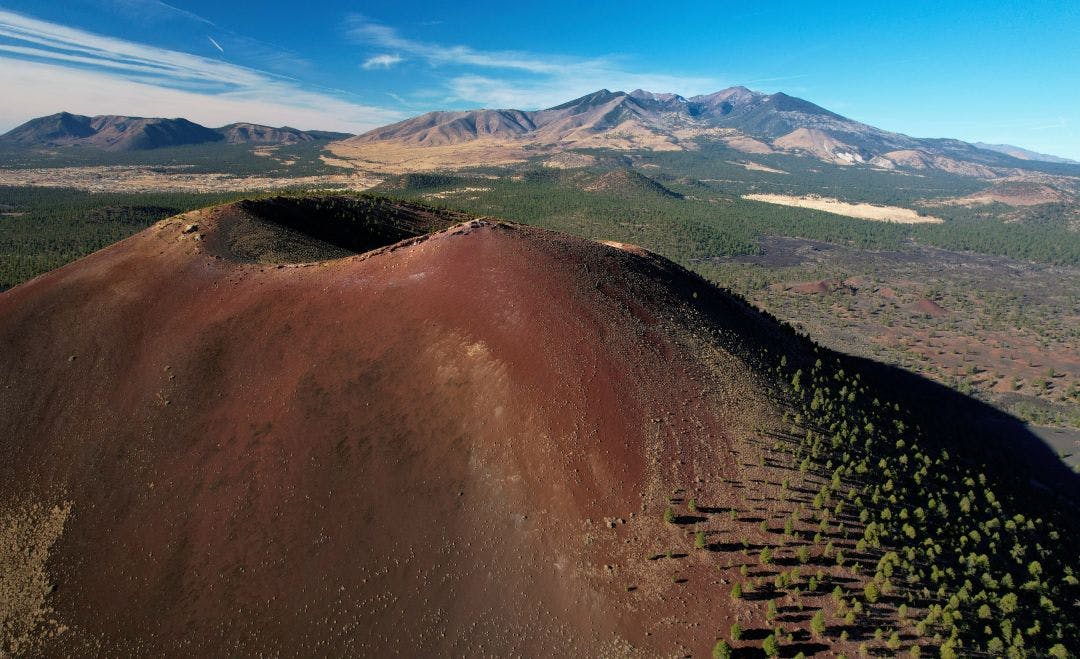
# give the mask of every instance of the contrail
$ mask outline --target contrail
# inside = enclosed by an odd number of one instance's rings
[[[224,49],[211,37],[208,35],[207,37],[211,44],[216,48],[222,53],[224,53]]]

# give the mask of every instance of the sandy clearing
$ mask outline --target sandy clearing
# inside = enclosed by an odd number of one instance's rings
[[[940,218],[920,214],[914,210],[896,207],[875,205],[864,203],[851,203],[831,198],[814,196],[800,197],[772,194],[744,194],[745,199],[780,205],[813,209],[860,219],[903,224],[938,224],[944,222]]]
[[[562,152],[554,155],[540,163],[547,167],[557,169],[568,169],[591,166],[597,163],[597,158],[593,156],[589,155],[571,152]]]
[[[742,162],[734,161],[729,161],[730,163],[752,171],[759,171],[771,173],[788,174],[788,172],[778,169],[770,167],[751,161]]]
[[[365,143],[343,142],[331,143],[327,148],[337,159],[350,162],[358,168],[390,173],[404,173],[469,167],[483,165],[504,165],[522,162],[530,155],[523,147],[524,143],[515,143],[502,140],[482,139],[463,143],[441,146],[423,146],[405,145],[389,141]]]
[[[444,199],[459,195],[471,193],[488,192],[494,188],[488,187],[465,187],[456,189],[422,195],[424,198],[431,199]]]

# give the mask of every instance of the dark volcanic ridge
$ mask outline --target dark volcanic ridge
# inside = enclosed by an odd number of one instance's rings
[[[0,572],[11,576],[0,596],[0,649],[11,654],[352,654],[708,655],[719,641],[749,655],[777,643],[785,654],[907,651],[975,653],[1004,642],[1042,651],[1078,636],[1072,556],[1076,544],[1076,477],[1016,423],[973,400],[899,371],[830,353],[667,260],[630,245],[607,245],[488,218],[468,218],[373,197],[338,195],[243,202],[172,217],[123,242],[0,294],[0,425],[0,534]]]

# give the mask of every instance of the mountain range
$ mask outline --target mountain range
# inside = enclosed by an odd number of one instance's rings
[[[178,146],[212,143],[276,145],[347,138],[350,134],[319,131],[303,131],[288,127],[276,128],[248,123],[236,123],[218,128],[209,128],[182,118],[149,118],[111,115],[87,116],[62,112],[33,119],[0,136],[0,142],[28,147],[57,147],[78,146],[93,147],[112,152],[145,150]]]
[[[492,165],[523,161],[538,155],[557,155],[573,149],[691,151],[715,141],[746,154],[792,154],[840,165],[863,165],[882,169],[933,170],[983,178],[995,178],[1039,162],[1068,165],[1074,162],[1008,145],[969,143],[955,139],[911,137],[852,120],[808,101],[782,93],[767,94],[737,86],[706,95],[685,97],[672,93],[656,93],[638,89],[628,93],[604,89],[544,110],[488,109],[431,112],[358,135],[239,123],[211,129],[181,118],[148,118],[108,115],[90,117],[63,112],[31,120],[0,137],[0,143],[30,148],[85,146],[115,152],[211,143],[267,145],[283,145],[319,141],[330,142],[333,153],[373,169],[434,169]]]
[[[721,141],[733,149],[753,154],[792,153],[842,165],[863,164],[885,169],[940,170],[969,176],[993,177],[995,168],[1015,167],[1020,159],[1039,159],[1038,153],[982,147],[953,139],[922,139],[887,131],[850,119],[805,100],[782,93],[766,94],[740,86],[689,98],[670,93],[655,93],[639,89],[628,93],[601,90],[551,108],[533,112],[511,109],[432,112],[350,138],[336,147],[343,153],[378,156],[377,150],[451,149],[481,143],[537,152],[569,148],[693,150],[707,140]]]

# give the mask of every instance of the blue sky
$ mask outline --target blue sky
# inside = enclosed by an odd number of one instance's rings
[[[0,131],[33,117],[58,111],[186,117],[212,126],[240,120],[357,132],[430,110],[481,107],[541,108],[602,88],[677,92],[687,96],[741,84],[765,92],[785,91],[860,121],[921,137],[945,137],[1008,143],[1080,160],[1080,2],[759,2],[623,2],[541,3],[400,1],[283,3],[210,0],[0,0],[0,89],[11,90],[0,104]]]

